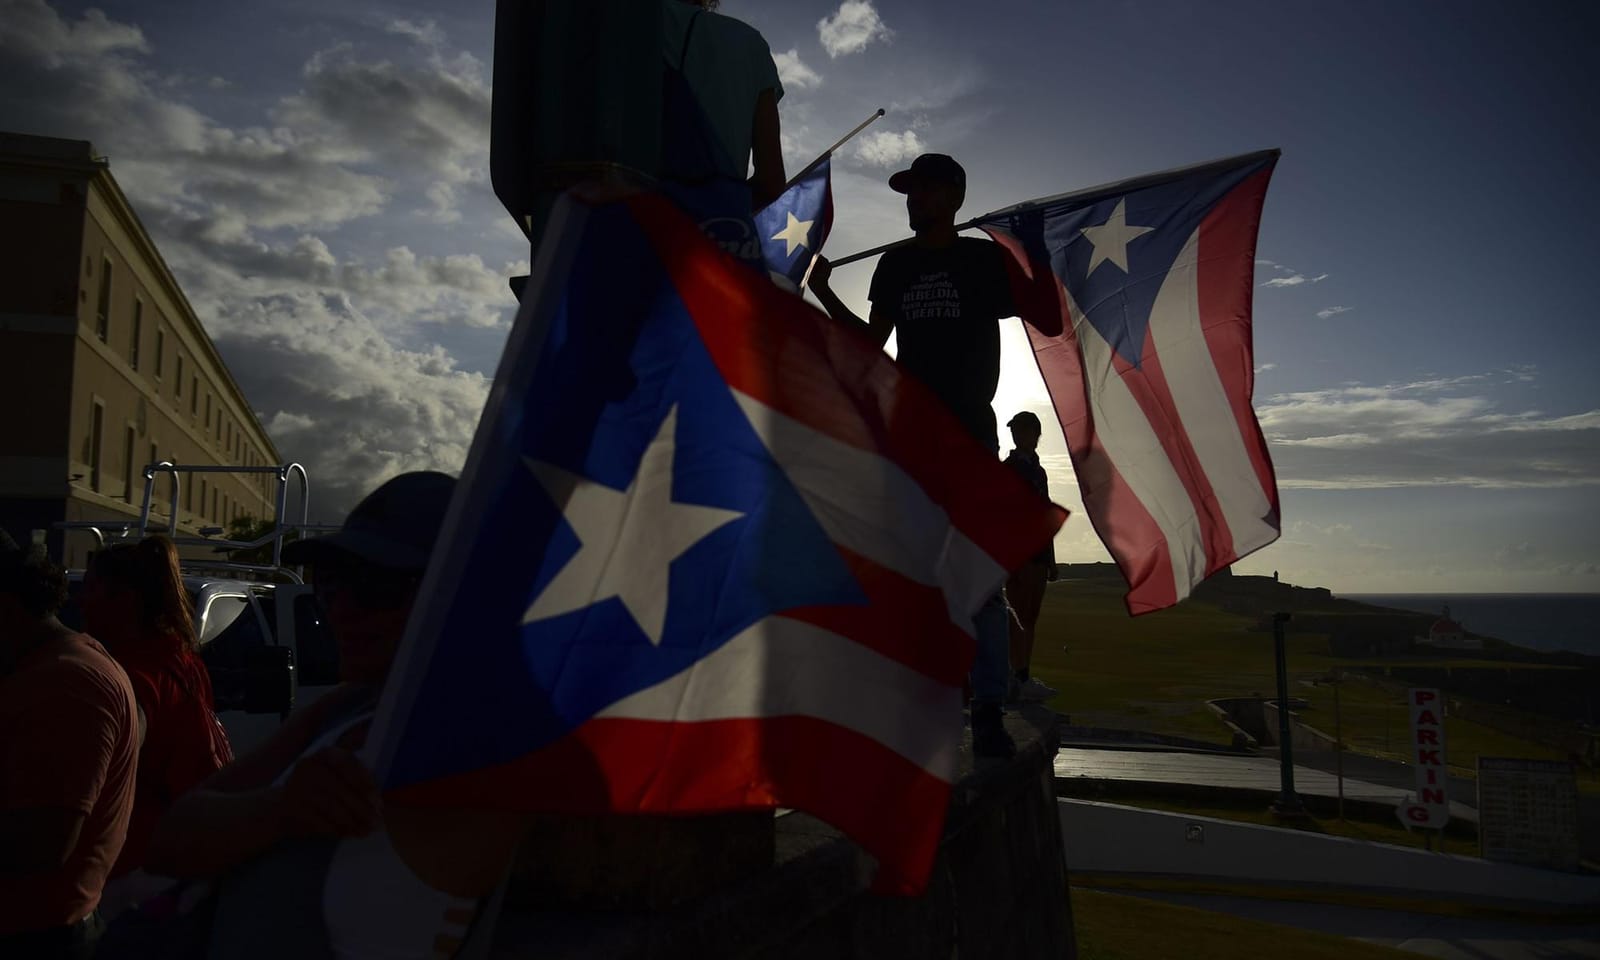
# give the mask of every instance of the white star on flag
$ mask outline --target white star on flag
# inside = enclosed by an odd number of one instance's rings
[[[523,624],[566,614],[617,596],[653,645],[660,646],[667,612],[670,563],[699,541],[743,513],[673,501],[672,497],[677,405],[671,408],[645,452],[627,489],[620,491],[542,461],[525,458],[528,467],[549,494],[580,541],[580,547],[532,603],[524,617]]]
[[[1119,201],[1107,221],[1099,226],[1082,228],[1081,233],[1093,246],[1093,252],[1085,277],[1092,273],[1101,263],[1109,261],[1121,269],[1124,273],[1128,273],[1127,248],[1128,243],[1146,233],[1150,232],[1155,228],[1142,226],[1129,226],[1125,220],[1125,199]]]
[[[792,211],[786,211],[787,221],[786,226],[769,239],[776,240],[784,240],[786,249],[785,256],[792,256],[797,248],[803,248],[807,246],[807,241],[811,227],[815,221],[811,220],[802,221],[797,219]]]

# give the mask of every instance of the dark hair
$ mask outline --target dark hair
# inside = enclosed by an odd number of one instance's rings
[[[53,615],[59,611],[67,596],[68,582],[65,572],[42,554],[19,551],[0,553],[0,593],[12,595],[29,615],[42,618]]]
[[[97,579],[103,579],[135,592],[140,603],[140,627],[145,631],[177,635],[191,650],[197,645],[190,599],[184,586],[176,547],[166,536],[154,535],[136,543],[116,544],[95,554],[90,561],[87,574]]]

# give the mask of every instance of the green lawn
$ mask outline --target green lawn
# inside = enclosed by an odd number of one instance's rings
[[[1062,692],[1051,704],[1078,724],[1138,730],[1187,737],[1223,745],[1230,741],[1230,731],[1204,706],[1208,698],[1276,694],[1271,633],[1251,631],[1253,620],[1203,603],[1190,603],[1138,618],[1127,616],[1120,582],[1075,581],[1051,585],[1046,594],[1033,661],[1033,672]],[[1484,660],[1431,658],[1347,659],[1328,656],[1325,636],[1291,632],[1286,644],[1292,696],[1305,698],[1311,705],[1302,719],[1331,735],[1335,730],[1332,687],[1310,688],[1295,681],[1327,676],[1334,668],[1376,663],[1393,666],[1416,662],[1440,666],[1484,665]],[[1373,687],[1353,681],[1342,685],[1340,698],[1342,733],[1350,749],[1378,756],[1401,757],[1409,717],[1403,702]],[[1459,772],[1472,773],[1479,755],[1563,759],[1562,752],[1451,716],[1446,719],[1447,760]],[[1600,790],[1600,781],[1591,770],[1579,776],[1585,790]],[[1541,665],[1510,669],[1552,669]]]
[[[1070,893],[1080,960],[1236,960],[1241,957],[1286,957],[1304,960],[1415,960],[1416,955],[1328,934],[1303,930],[1129,896],[1074,887]]]

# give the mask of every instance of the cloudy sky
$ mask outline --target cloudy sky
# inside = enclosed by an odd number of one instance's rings
[[[1598,248],[1600,133],[1588,44],[1600,29],[1600,6],[1581,0],[1526,5],[1455,0],[1289,2],[848,0],[728,1],[722,9],[757,26],[768,39],[788,91],[780,107],[791,169],[882,105],[890,112],[837,160],[835,255],[904,236],[904,210],[883,179],[923,149],[954,153],[969,169],[968,213],[1178,165],[1273,146],[1284,150],[1267,202],[1258,253],[1256,401],[1283,487],[1284,539],[1237,567],[1346,592],[1600,591],[1600,337],[1585,286]],[[283,453],[311,467],[317,513],[332,517],[385,477],[409,468],[459,469],[514,308],[505,278],[526,269],[527,248],[487,186],[493,4],[376,3],[0,0],[0,128],[92,140],[131,198]],[[1062,438],[1047,424],[1044,452],[1056,498],[1076,511],[1057,543],[1063,560],[1106,559],[1081,511]],[[1009,328],[998,413],[1049,409],[1019,327]],[[871,264],[840,269],[834,285],[861,308]]]

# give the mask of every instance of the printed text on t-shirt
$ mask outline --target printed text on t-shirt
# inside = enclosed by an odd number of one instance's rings
[[[924,274],[906,288],[901,298],[901,311],[905,321],[914,323],[922,320],[945,319],[958,319],[961,315],[960,297],[947,271],[940,271],[935,273]]]

